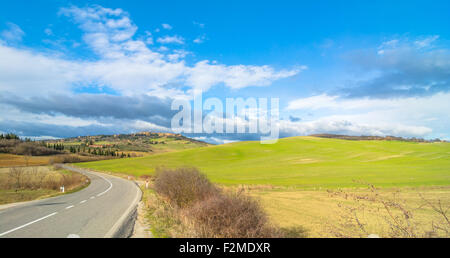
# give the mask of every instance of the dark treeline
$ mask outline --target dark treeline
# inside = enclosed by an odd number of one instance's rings
[[[15,134],[11,133],[6,133],[8,134],[0,134],[0,140],[4,140],[2,139],[9,140],[20,140],[19,136]]]
[[[15,134],[11,133],[6,133],[4,134],[0,134],[0,153],[29,156],[47,156],[56,155],[61,158],[60,163],[67,163],[89,161],[116,158],[129,158],[133,156],[110,148],[107,149],[103,146],[91,148],[87,144],[91,144],[95,143],[92,141],[73,146],[66,144],[62,141],[54,141],[50,142],[46,141],[33,141],[28,138],[22,138]]]
[[[353,136],[346,135],[328,134],[313,134],[309,136],[324,138],[331,138],[335,139],[352,140],[358,141],[367,140],[389,141],[394,141],[415,142],[443,142],[443,140],[437,138],[432,140],[426,140],[422,138],[418,138],[414,137],[410,138],[406,138],[393,136]]]
[[[131,157],[130,154],[126,154],[122,152],[120,154],[118,151],[109,149],[96,148],[92,148],[84,146],[70,146],[69,151],[74,154],[79,153],[85,153],[93,155],[103,156],[120,157],[120,158]]]
[[[63,153],[62,151],[55,149],[48,149],[44,142],[38,142],[32,141],[28,138],[22,140],[18,135],[11,133],[5,134],[0,134],[0,153],[6,153],[19,155],[40,156],[59,154]]]

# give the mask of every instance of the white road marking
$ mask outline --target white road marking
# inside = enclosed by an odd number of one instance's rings
[[[92,196],[91,198],[90,196],[90,199],[94,199],[95,197],[96,196]]]
[[[113,185],[112,185],[111,181],[110,181],[104,177],[100,175],[96,174],[98,176],[102,178],[110,184],[109,188],[103,192],[98,194],[97,197],[101,196],[106,193],[111,189]]]
[[[66,237],[69,238],[80,238],[80,236],[76,234],[70,234]]]
[[[136,194],[135,198],[131,203],[131,204],[128,208],[123,214],[116,222],[113,226],[106,234],[104,237],[106,238],[110,238],[114,237],[119,227],[130,213],[133,208],[137,206],[139,201],[141,197],[141,190],[135,185],[136,190]]]
[[[82,204],[86,202],[88,200],[84,200],[79,203]]]
[[[74,207],[74,205],[70,205],[72,206],[69,206],[65,208],[66,210],[70,209]]]
[[[3,233],[0,233],[0,237],[15,231],[23,228],[40,221],[55,215],[59,212],[55,212],[53,213],[38,219],[30,222],[21,226],[15,228],[10,230]]]
[[[102,176],[97,173],[94,174],[102,178],[110,184],[110,185],[104,192],[97,194],[97,197],[99,197],[103,195],[109,191],[110,191],[113,186],[113,185],[110,180],[109,180],[106,178]],[[84,170],[80,169],[77,169],[77,168],[62,166],[65,168],[70,170],[74,170],[78,172],[82,173],[84,172],[80,172]]]

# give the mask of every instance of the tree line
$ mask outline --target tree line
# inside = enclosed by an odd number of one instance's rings
[[[87,148],[84,146],[70,146],[68,150],[69,150],[69,152],[74,154],[83,153],[87,153],[93,155],[103,156],[120,157],[120,158],[131,157],[131,155],[130,154],[126,154],[122,152],[121,153],[117,151],[109,149],[103,150],[105,149],[97,148]],[[67,148],[64,144],[60,143],[57,143],[53,144],[46,144],[47,148],[52,149],[59,151],[63,151],[68,149]]]
[[[20,140],[19,136],[15,134],[11,133],[6,133],[8,134],[0,134],[0,140],[6,139],[7,140]]]

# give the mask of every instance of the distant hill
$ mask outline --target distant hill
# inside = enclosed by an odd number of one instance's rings
[[[395,141],[416,142],[443,142],[443,140],[437,139],[431,140],[427,140],[420,138],[407,138],[392,136],[384,136],[386,137],[378,136],[350,136],[346,135],[328,134],[313,134],[312,137],[329,138],[337,139],[350,140],[369,140],[390,141]]]
[[[179,134],[151,132],[137,132],[139,133],[108,135],[84,136],[75,137],[56,140],[47,140],[46,143],[51,144],[63,144],[66,150],[72,146],[73,148],[92,149],[112,149],[119,152],[133,152],[150,153],[148,154],[166,152],[208,146],[209,144],[204,142],[189,138]]]
[[[111,159],[120,159],[149,156],[155,154],[191,149],[209,146],[209,144],[201,141],[196,140],[177,134],[149,132],[138,132],[140,133],[109,135],[83,136],[53,140],[32,141],[31,139],[22,139],[18,136],[13,134],[0,134],[0,167],[38,165],[46,165],[56,163],[72,163]]]

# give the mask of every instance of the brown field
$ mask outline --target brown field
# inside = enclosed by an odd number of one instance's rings
[[[40,166],[47,165],[49,164],[52,157],[50,156],[26,156],[10,154],[5,154],[1,153],[0,156],[0,167],[24,166]]]
[[[18,167],[39,166],[43,166],[50,165],[58,163],[68,163],[83,162],[96,161],[108,159],[112,157],[98,156],[89,156],[73,154],[62,154],[46,156],[26,156],[22,155],[8,154],[0,153],[0,168],[11,167]],[[141,156],[145,156],[138,152],[133,152],[132,155]],[[127,152],[123,152],[127,154]]]

